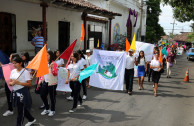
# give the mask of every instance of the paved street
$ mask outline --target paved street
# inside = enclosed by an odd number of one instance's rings
[[[42,103],[39,96],[35,94],[32,89],[33,106],[32,110],[32,114],[37,120],[37,126],[194,126],[194,65],[194,61],[187,61],[185,55],[178,58],[177,65],[173,67],[172,78],[167,79],[165,74],[163,74],[160,80],[158,92],[158,97],[154,97],[152,82],[148,82],[146,77],[144,85],[145,90],[139,91],[138,86],[137,79],[135,79],[134,84],[134,94],[131,96],[123,92],[119,91],[111,91],[94,88],[90,88],[88,91],[88,99],[84,102],[82,107],[78,108],[75,113],[71,114],[67,111],[72,108],[72,102],[65,100],[65,97],[69,96],[69,94],[65,94],[58,92],[57,96],[56,113],[55,117],[41,116],[40,114],[42,110],[39,109],[39,107]],[[14,126],[16,122],[16,109],[13,116],[5,117],[1,115],[7,110],[5,97],[1,96],[0,105],[0,126]],[[187,66],[189,66],[190,70],[190,83],[184,83],[184,78]],[[26,118],[24,124],[27,122]]]

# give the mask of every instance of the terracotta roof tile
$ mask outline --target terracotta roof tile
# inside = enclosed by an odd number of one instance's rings
[[[55,0],[55,2],[61,2],[66,4],[75,5],[79,7],[90,9],[95,10],[106,13],[107,14],[109,14],[113,16],[122,16],[122,14],[113,12],[111,11],[109,11],[105,9],[99,7],[87,1],[83,0]]]
[[[174,37],[173,40],[177,41],[188,42],[188,37],[187,36],[191,33],[189,32],[185,32],[181,34]]]

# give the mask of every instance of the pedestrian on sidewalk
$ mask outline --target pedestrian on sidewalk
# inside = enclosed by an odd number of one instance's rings
[[[157,96],[157,90],[159,81],[161,74],[161,72],[160,72],[163,67],[161,63],[159,61],[159,53],[156,53],[155,56],[155,58],[151,61],[150,66],[151,69],[152,67],[153,71],[152,75],[154,86],[154,96]]]
[[[77,106],[79,100],[80,104],[79,106],[83,105],[82,104],[82,99],[80,93],[81,87],[81,83],[77,80],[79,80],[79,73],[82,72],[80,71],[84,69],[83,64],[80,63],[82,62],[78,62],[79,60],[79,54],[77,53],[73,53],[72,57],[71,55],[72,59],[72,63],[69,64],[67,68],[68,72],[67,73],[67,78],[65,84],[71,83],[70,84],[70,88],[72,89],[73,99],[73,106],[71,110],[68,111],[71,113],[75,112],[77,107]]]
[[[54,67],[57,66],[56,62],[54,62],[54,53],[52,51],[48,51],[47,54],[48,63],[49,69],[49,73],[45,75],[44,75],[43,79],[41,83],[41,85],[39,85],[40,89],[40,95],[42,100],[44,104],[46,109],[41,113],[41,115],[45,115],[48,114],[48,116],[53,116],[55,113],[56,96],[57,79],[57,68]],[[48,103],[48,99],[47,97],[49,93],[50,98],[51,108]],[[49,109],[50,107],[50,111]]]
[[[129,93],[127,94],[132,95],[133,87],[133,81],[134,75],[134,71],[135,57],[133,55],[133,49],[129,49],[129,54],[126,59],[125,74],[126,89],[126,93]]]
[[[140,51],[139,53],[139,57],[136,59],[135,57],[136,66],[138,66],[138,78],[139,90],[140,90],[144,89],[143,85],[144,81],[144,77],[145,73],[147,70],[147,63],[145,59],[144,51]]]
[[[167,69],[167,78],[171,78],[171,70],[173,66],[174,61],[176,65],[176,55],[173,50],[172,48],[170,52],[167,56],[166,62],[168,63],[166,63]]]
[[[7,116],[12,115],[14,114],[13,109],[13,107],[11,97],[11,92],[9,88],[8,87],[7,83],[5,81],[5,90],[7,101],[8,109],[3,115],[3,116]],[[11,65],[14,58],[19,58],[19,55],[17,54],[11,54],[9,58],[10,63]],[[0,64],[1,67],[3,64]]]
[[[12,101],[15,107],[15,105],[17,105],[18,113],[17,119],[17,123],[16,126],[22,126],[23,124],[24,118],[25,116],[28,120],[29,122],[24,126],[30,126],[37,121],[36,120],[30,113],[31,102],[30,93],[30,92],[28,88],[32,86],[32,82],[31,77],[29,71],[28,72],[25,68],[24,70],[22,60],[20,57],[15,57],[13,60],[13,64],[15,68],[15,69],[11,71],[10,80],[10,86],[14,87],[13,88],[12,95]]]
[[[43,36],[41,36],[42,32],[40,31],[38,31],[37,34],[32,40],[31,44],[34,46],[35,46],[35,54],[37,54],[42,48],[45,44],[45,41]]]

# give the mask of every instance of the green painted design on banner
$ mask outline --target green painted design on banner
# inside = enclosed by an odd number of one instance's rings
[[[117,76],[115,70],[116,72],[116,69],[114,65],[110,62],[109,62],[107,66],[103,66],[102,68],[99,64],[98,71],[97,73],[101,74],[104,78],[108,79],[112,79],[116,77]]]

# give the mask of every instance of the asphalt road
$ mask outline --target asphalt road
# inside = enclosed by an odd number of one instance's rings
[[[177,65],[173,66],[172,74],[172,78],[167,79],[165,74],[163,74],[160,80],[158,91],[158,97],[154,97],[152,82],[148,82],[146,77],[144,85],[145,90],[138,91],[138,86],[137,79],[134,80],[134,92],[132,96],[120,91],[110,91],[91,87],[88,91],[88,99],[84,102],[82,107],[78,108],[75,113],[71,114],[67,111],[72,108],[72,102],[65,100],[65,97],[69,96],[69,94],[65,94],[58,92],[57,96],[56,113],[54,117],[42,116],[40,114],[42,110],[39,109],[39,107],[42,103],[39,96],[35,94],[32,89],[33,106],[31,112],[33,116],[38,120],[35,126],[194,126],[194,61],[187,61],[185,55],[178,57]],[[0,126],[15,126],[17,113],[16,109],[15,112],[13,116],[5,117],[2,116],[3,112],[7,109],[6,104],[6,98],[1,96],[0,101]],[[187,66],[190,68],[190,83],[185,83],[184,78]],[[26,118],[24,124],[27,122]]]

